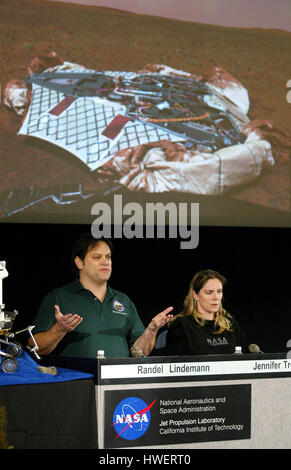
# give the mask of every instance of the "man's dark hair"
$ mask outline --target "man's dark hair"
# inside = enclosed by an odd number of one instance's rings
[[[77,255],[83,262],[89,250],[102,241],[106,243],[110,249],[111,253],[113,252],[113,246],[111,240],[102,237],[97,239],[89,233],[84,233],[76,240],[73,246],[71,254],[71,262],[74,274],[79,277],[79,271],[75,263],[75,259]]]

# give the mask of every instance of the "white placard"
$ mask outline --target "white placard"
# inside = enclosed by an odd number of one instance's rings
[[[254,360],[230,361],[216,361],[194,362],[149,363],[131,364],[120,364],[112,365],[101,364],[101,380],[108,379],[115,379],[146,378],[176,377],[224,375],[252,374],[281,373],[291,372],[291,359],[284,359]]]

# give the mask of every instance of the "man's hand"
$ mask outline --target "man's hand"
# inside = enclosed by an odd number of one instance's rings
[[[42,355],[51,353],[68,332],[73,331],[81,322],[83,318],[76,314],[69,313],[64,315],[60,312],[59,306],[55,305],[55,317],[56,321],[47,331],[39,332],[34,335],[36,342],[39,348],[38,350],[38,354]],[[34,346],[30,337],[29,342],[30,347]]]
[[[168,307],[153,318],[148,326],[148,329],[153,332],[157,332],[160,328],[167,324],[167,323],[173,319],[173,315],[168,313],[173,310],[173,307]]]
[[[131,352],[137,348],[140,350],[143,355],[148,356],[151,352],[154,347],[156,339],[157,334],[160,328],[167,324],[173,318],[173,314],[169,314],[173,309],[173,307],[168,307],[153,318],[148,326],[144,332],[135,342],[132,348],[131,347]]]
[[[72,314],[70,313],[63,315],[60,311],[59,306],[55,305],[55,314],[56,322],[57,326],[61,332],[68,332],[72,331],[80,324],[83,319],[83,318],[76,314]]]

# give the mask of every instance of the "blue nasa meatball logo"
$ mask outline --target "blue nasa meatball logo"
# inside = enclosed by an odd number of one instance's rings
[[[136,397],[128,397],[120,402],[115,409],[113,415],[113,426],[117,434],[116,438],[121,437],[128,440],[134,440],[139,438],[145,434],[149,427],[151,419],[150,409],[156,401],[155,399],[149,406],[143,400]]]

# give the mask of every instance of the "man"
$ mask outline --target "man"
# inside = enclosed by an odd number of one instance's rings
[[[170,313],[174,307],[169,307],[154,317],[145,329],[133,303],[126,295],[110,287],[108,283],[112,270],[112,246],[110,241],[103,239],[97,240],[89,234],[84,234],[77,242],[73,250],[73,261],[79,275],[73,282],[50,292],[44,299],[35,320],[34,337],[39,347],[38,354],[43,355],[51,353],[79,357],[96,357],[97,350],[105,350],[105,357],[128,357],[132,352],[137,350],[147,356],[154,348],[157,332],[174,317]]]

